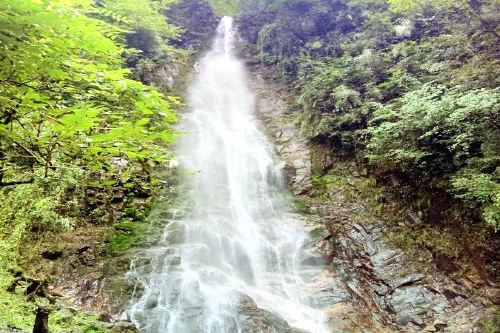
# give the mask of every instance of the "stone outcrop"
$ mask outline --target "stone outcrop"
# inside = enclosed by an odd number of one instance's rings
[[[305,139],[300,138],[294,123],[286,118],[292,116],[287,110],[285,101],[286,92],[278,87],[269,82],[266,82],[262,76],[258,75],[253,77],[251,82],[253,90],[258,92],[257,106],[257,110],[263,121],[265,126],[265,130],[274,140],[276,149],[282,160],[281,166],[284,170],[289,182],[292,186],[293,192],[298,195],[307,193],[311,188],[311,164],[309,148]]]
[[[238,321],[242,333],[304,333],[304,332],[293,328],[288,325],[288,323],[276,315],[263,309],[259,308],[252,298],[244,295],[241,295],[239,307],[239,314]]]

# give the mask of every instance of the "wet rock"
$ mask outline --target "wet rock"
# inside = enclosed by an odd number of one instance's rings
[[[298,333],[298,331],[292,329],[287,322],[271,312],[259,308],[255,302],[249,296],[242,295],[240,301],[238,308],[238,321],[242,333]]]
[[[372,256],[370,258],[375,270],[379,275],[386,276],[390,275],[391,272],[394,267],[398,267],[403,264],[403,258],[404,260],[403,252],[399,250],[386,247],[377,246],[376,253]]]
[[[448,324],[442,320],[439,319],[434,321],[433,325],[438,331],[443,329],[448,326]]]
[[[305,159],[297,158],[299,159],[295,159],[292,163],[294,168],[297,169],[305,169],[303,170],[305,174],[305,170],[306,172],[305,167],[307,166],[306,161],[303,160]]]
[[[310,213],[314,214],[318,214],[319,212],[319,207],[315,206],[311,206],[309,209]]]
[[[354,203],[352,206],[352,211],[355,213],[361,213],[365,211],[366,211],[366,207],[363,204],[359,203]]]
[[[147,309],[152,309],[157,307],[158,305],[158,294],[152,294],[148,296],[145,302],[144,308]]]
[[[183,309],[183,316],[184,316],[189,319],[195,320],[196,318],[200,318],[203,314],[203,308],[200,304],[200,306],[190,306]]]
[[[447,323],[442,320],[438,319],[433,322],[433,323],[426,326],[422,331],[423,332],[438,332],[444,330],[448,325]]]
[[[79,255],[79,260],[81,263],[82,264],[86,266],[91,266],[95,265],[97,261],[97,257],[95,253],[92,251],[85,251]]]
[[[85,252],[90,249],[91,246],[88,244],[80,244],[77,248],[76,250],[77,254],[81,254]]]
[[[181,257],[179,256],[175,256],[171,257],[168,263],[169,266],[179,266],[181,263]]]
[[[284,121],[282,117],[284,116],[287,110],[280,94],[268,88],[267,83],[259,76],[257,76],[251,81],[254,86],[254,90],[258,92],[257,104],[257,108],[262,119],[266,125],[266,128],[270,135],[275,141],[277,150],[281,158],[285,164],[283,168],[288,181],[291,185],[294,194],[299,195],[307,193],[312,189],[311,180],[311,155],[306,140],[300,137],[298,128],[294,125],[293,120]]]
[[[135,258],[131,263],[131,266],[137,268],[142,267],[147,265],[151,265],[152,259],[149,257],[144,256],[144,257]],[[127,261],[128,263],[128,260]]]
[[[322,266],[331,262],[332,261],[331,257],[326,256],[318,254],[310,253],[306,253],[306,257],[301,260],[301,264],[303,265],[312,266]]]
[[[402,326],[405,326],[413,321],[415,317],[413,315],[403,314],[398,314],[395,319],[395,323]]]
[[[119,313],[123,311],[126,307],[133,293],[134,293],[136,297],[140,297],[143,293],[143,289],[140,284],[136,284],[134,280],[126,277],[114,277],[105,280],[105,287],[108,292],[110,301],[112,299],[112,303],[110,304],[112,313]]]
[[[41,253],[41,256],[45,259],[52,260],[56,260],[62,257],[63,255],[63,251],[55,250],[56,251],[52,251],[48,250],[50,251],[45,251]]]
[[[315,240],[322,240],[328,238],[330,235],[330,231],[323,225],[319,224],[316,224],[312,225],[306,226],[306,230],[308,231],[311,238]]]
[[[337,202],[343,202],[345,198],[344,191],[342,190],[337,190],[339,191],[335,191],[329,194],[329,197],[332,201]]]
[[[418,214],[411,209],[409,208],[407,209],[406,210],[406,214],[410,221],[414,223],[418,223],[422,221],[421,220]]]
[[[497,288],[487,287],[484,292],[485,295],[489,301],[496,305],[500,305],[500,292]]]
[[[404,286],[406,286],[414,284],[420,281],[425,277],[423,276],[425,275],[416,273],[414,274],[410,274],[403,277],[397,280],[394,286],[394,289]]]
[[[99,315],[99,321],[104,322],[111,323],[113,319],[111,314],[108,312],[101,312]]]
[[[447,306],[447,300],[441,295],[433,293],[422,286],[411,286],[396,289],[393,294],[390,300],[390,303],[393,309],[397,312],[396,323],[404,326],[403,322],[411,322],[421,327],[424,323],[424,320],[431,310],[435,313],[438,314],[443,312]]]
[[[314,144],[309,144],[310,149],[311,171],[316,174],[324,174],[333,167],[334,161],[332,156],[332,152],[327,148],[323,146]]]
[[[430,324],[423,328],[422,332],[436,332],[437,330],[437,328],[432,324]]]
[[[321,303],[317,304],[321,306],[326,306],[330,307],[336,304],[340,303],[353,302],[353,297],[350,293],[346,285],[341,282],[337,280],[326,288],[320,291],[318,295],[318,301]]]
[[[390,290],[391,289],[387,286],[382,284],[374,288],[375,293],[379,296],[385,296],[389,294]]]
[[[138,331],[136,328],[133,323],[126,321],[120,321],[112,324],[110,328],[112,333],[137,333]]]
[[[128,160],[122,157],[112,157],[111,159],[110,157],[110,162],[115,168],[120,169],[126,168],[128,164]]]
[[[434,275],[424,274],[414,269],[408,263],[409,259],[402,250],[390,246],[384,241],[382,221],[371,221],[371,224],[362,224],[345,219],[342,231],[329,241],[335,241],[336,256],[333,265],[336,271],[348,281],[348,290],[352,298],[343,298],[340,304],[355,304],[361,300],[363,310],[367,312],[367,316],[386,322],[392,323],[400,328],[410,332],[418,332],[424,329],[451,332],[466,332],[465,327],[471,327],[474,318],[485,311],[483,307],[463,301],[474,296],[463,291],[451,280],[444,277],[437,271]],[[457,322],[450,326],[444,327],[442,322],[436,326],[428,326],[439,317],[448,317]],[[398,331],[391,328],[385,331]],[[459,298],[462,303],[458,303]]]

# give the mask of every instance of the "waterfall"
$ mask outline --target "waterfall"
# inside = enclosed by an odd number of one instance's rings
[[[141,283],[141,292],[128,310],[128,315],[142,333],[227,333],[248,332],[242,323],[243,319],[252,320],[253,313],[244,313],[249,309],[241,304],[247,302],[284,320],[292,327],[315,333],[328,332],[323,323],[323,313],[311,307],[306,283],[301,276],[301,262],[307,237],[301,221],[295,217],[278,161],[274,155],[272,145],[259,128],[254,112],[254,97],[248,86],[244,65],[233,55],[234,35],[232,18],[226,16],[221,20],[212,49],[196,64],[197,75],[189,90],[189,110],[182,116],[181,129],[184,133],[177,148],[180,164],[186,174],[184,181],[188,190],[189,204],[184,213],[172,219],[166,226],[160,242],[148,251],[151,269],[141,271],[133,266],[131,271]],[[281,332],[278,327],[268,332]]]

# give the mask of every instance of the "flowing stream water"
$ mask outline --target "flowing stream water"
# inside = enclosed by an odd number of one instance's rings
[[[189,110],[183,117],[181,128],[185,133],[179,143],[178,152],[181,167],[189,171],[184,180],[189,191],[190,207],[168,223],[158,244],[147,252],[150,257],[151,269],[146,272],[130,269],[140,281],[142,292],[129,309],[128,315],[142,333],[230,333],[247,332],[242,321],[251,319],[256,314],[241,304],[246,302],[286,320],[290,326],[314,333],[326,332],[323,313],[310,305],[315,302],[307,291],[307,284],[300,264],[304,257],[304,244],[308,237],[300,220],[294,214],[279,162],[274,155],[272,145],[259,128],[254,112],[254,97],[248,86],[244,65],[233,54],[235,34],[231,18],[225,16],[221,21],[211,50],[196,64],[197,75],[189,90]],[[278,327],[268,332],[281,332]]]

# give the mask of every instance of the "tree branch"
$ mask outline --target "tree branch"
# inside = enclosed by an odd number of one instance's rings
[[[31,180],[24,181],[20,181],[4,182],[0,182],[0,187],[5,187],[19,185],[26,184],[30,184],[34,182],[34,179],[29,179]]]

